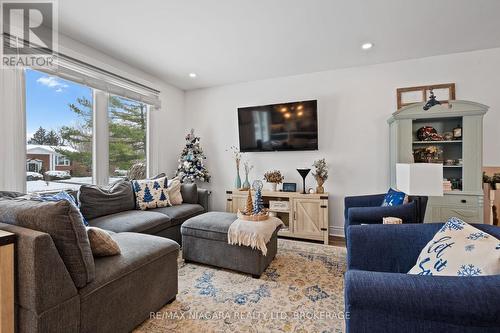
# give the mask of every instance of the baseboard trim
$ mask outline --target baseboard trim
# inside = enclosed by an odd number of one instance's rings
[[[329,235],[331,236],[335,236],[344,238],[344,227],[334,226],[329,226]]]

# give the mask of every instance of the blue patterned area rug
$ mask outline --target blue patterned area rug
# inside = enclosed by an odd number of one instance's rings
[[[346,268],[346,252],[345,248],[295,241],[279,239],[277,256],[259,280],[247,275],[197,264],[185,264],[180,258],[179,265],[179,292],[175,301],[161,309],[137,328],[136,332],[344,332],[343,276]]]

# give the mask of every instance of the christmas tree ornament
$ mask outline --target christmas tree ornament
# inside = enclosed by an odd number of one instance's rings
[[[246,213],[247,215],[252,214],[254,206],[253,208],[253,205],[251,193],[251,191],[249,188],[248,193],[246,205]]]
[[[179,176],[181,182],[187,182],[185,181],[193,182],[197,180],[204,182],[210,182],[210,175],[204,164],[206,157],[200,144],[200,138],[195,136],[193,128],[185,137],[186,143],[182,151],[179,160],[179,166],[176,172],[176,176]]]

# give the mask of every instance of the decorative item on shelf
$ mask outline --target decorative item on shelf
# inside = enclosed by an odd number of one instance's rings
[[[415,163],[443,163],[443,150],[437,146],[429,146],[427,147],[414,149],[414,153],[413,154]]]
[[[443,133],[443,140],[448,141],[452,141],[453,139],[453,133],[451,132],[447,132]]]
[[[240,165],[242,154],[237,147],[233,146],[231,146],[229,150],[232,152],[234,161],[235,161],[236,167],[236,176],[234,184],[234,188],[236,189],[240,189],[241,187],[241,180],[239,170],[240,172]]]
[[[437,131],[431,126],[425,126],[418,129],[416,134],[419,141],[430,141],[431,135],[433,134],[437,134]]]
[[[289,201],[287,200],[270,200],[269,203],[269,208],[270,210],[279,211],[288,211],[290,210]]]
[[[455,160],[451,159],[449,159],[445,161],[444,165],[450,166],[455,165]]]
[[[297,170],[303,179],[303,190],[302,194],[307,194],[306,191],[305,184],[305,180],[307,176],[311,169],[307,168],[298,168]]]
[[[315,190],[313,188],[309,188],[308,191],[309,194],[315,194]]]
[[[185,136],[186,144],[182,151],[181,155],[178,161],[179,163],[176,175],[180,178],[181,182],[187,182],[185,181],[193,182],[197,180],[204,182],[209,182],[211,177],[204,164],[206,157],[200,144],[200,137],[197,137],[194,133],[194,129],[191,129],[190,133]]]
[[[462,138],[462,128],[459,123],[456,128],[453,129],[453,139],[456,140],[461,140]]]
[[[253,165],[250,165],[248,161],[245,161],[244,164],[245,180],[242,185],[242,188],[243,190],[250,189],[250,185],[248,177],[249,173],[254,167]]]
[[[315,192],[319,194],[323,194],[325,192],[323,186],[324,182],[328,179],[328,166],[325,159],[324,158],[319,160],[314,161],[313,166],[315,170],[312,174],[315,179],[317,183],[316,191]]]
[[[429,100],[427,102],[423,107],[423,110],[427,111],[428,110],[432,107],[436,105],[440,105],[441,103],[437,100],[435,95],[434,94],[433,89],[431,89],[430,92]]]
[[[297,183],[290,183],[284,182],[282,187],[283,192],[296,192]]]
[[[284,178],[279,170],[272,170],[274,171],[269,171],[264,174],[264,180],[265,178],[266,182],[271,183],[272,187],[272,190],[275,191],[277,190],[277,184],[282,183],[284,179]]]

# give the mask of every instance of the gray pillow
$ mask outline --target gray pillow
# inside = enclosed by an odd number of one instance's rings
[[[86,219],[90,220],[98,217],[135,209],[135,199],[131,184],[129,181],[121,180],[108,187],[102,187],[95,185],[81,185],[79,192],[79,196],[80,210]]]
[[[77,208],[66,200],[55,202],[48,201],[44,202],[38,201],[2,198],[0,201],[0,221],[5,223],[19,226],[46,233],[50,235],[64,263],[76,286],[80,288],[91,282],[95,277],[95,270],[94,261],[86,229]]]
[[[186,183],[181,185],[181,193],[183,201],[183,203],[197,204],[198,202],[198,198],[197,185],[194,183]]]

